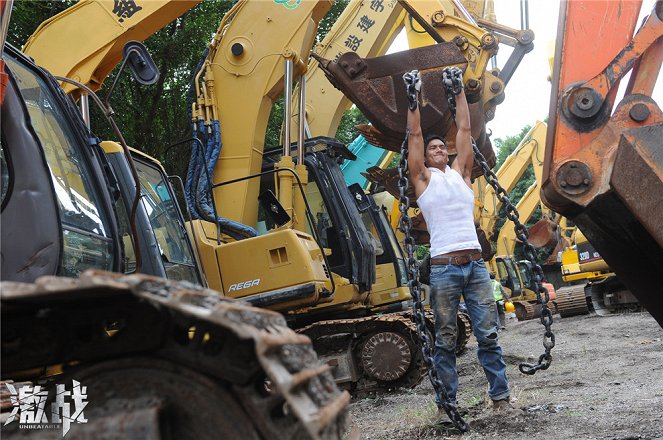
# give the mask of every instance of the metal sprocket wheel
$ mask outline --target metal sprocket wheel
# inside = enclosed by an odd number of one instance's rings
[[[400,335],[394,332],[379,332],[372,335],[366,339],[362,346],[360,355],[364,369],[369,375],[375,379],[383,381],[392,381],[401,378],[406,374],[411,362],[411,350],[407,341]]]

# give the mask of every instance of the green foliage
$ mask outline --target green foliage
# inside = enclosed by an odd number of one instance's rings
[[[319,24],[318,29],[316,36],[316,41],[319,42],[323,40],[338,18],[349,3],[349,0],[336,0],[326,15],[322,19]]]
[[[517,148],[532,127],[528,125],[521,129],[519,133],[513,136],[508,136],[504,139],[500,138],[495,139],[495,144],[498,149],[496,160],[496,165],[494,169],[496,172],[500,168],[510,154]],[[530,164],[527,169],[511,191],[510,190],[509,197],[514,206],[518,203],[527,190],[535,180],[533,168]],[[504,224],[506,220],[503,207],[498,211],[498,219],[496,223],[496,231],[499,231]],[[536,213],[533,217],[533,222],[539,219],[541,213]],[[495,239],[497,234],[492,237]]]
[[[420,245],[416,245],[415,247],[416,257],[420,262],[422,260],[430,254],[430,248],[427,246]]]
[[[283,126],[283,111],[284,98],[282,96],[276,100],[272,107],[266,132],[265,141],[265,148],[274,147],[281,145],[281,138]]]
[[[359,109],[352,105],[352,108],[344,113],[339,124],[335,137],[344,144],[348,144],[354,140],[359,134],[358,130],[354,127],[357,125],[364,124],[368,124],[368,120]]]

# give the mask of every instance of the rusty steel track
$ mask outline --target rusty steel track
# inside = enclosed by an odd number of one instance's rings
[[[518,321],[522,321],[534,319],[540,316],[541,309],[541,305],[533,303],[526,301],[513,301],[515,309],[516,316]]]
[[[339,369],[336,380],[350,390],[355,397],[371,393],[385,392],[400,388],[413,388],[421,382],[425,374],[420,341],[417,335],[411,311],[351,319],[342,319],[321,321],[300,329],[297,331],[310,337],[318,354]],[[472,333],[471,321],[468,314],[460,312],[456,315],[458,331],[456,351],[458,355],[463,352]],[[427,309],[426,314],[428,331],[434,335],[433,312]]]
[[[408,316],[402,313],[392,313],[361,318],[320,321],[298,330],[312,339],[315,350],[325,359],[327,353],[337,350],[346,351],[351,370],[345,386],[350,389],[355,396],[363,395],[367,393],[390,391],[399,388],[412,388],[420,383],[425,372],[420,345],[415,326]],[[382,336],[381,354],[367,346]],[[382,365],[382,369],[375,369],[379,358]],[[339,344],[339,335],[347,335]],[[388,371],[391,377],[387,380]]]
[[[24,375],[26,370],[63,365],[63,378],[73,378],[89,388],[90,410],[86,410],[87,424],[73,426],[69,437],[94,438],[94,433],[113,434],[114,438],[127,438],[141,432],[140,438],[249,438],[272,439],[289,438],[340,439],[346,432],[346,408],[351,396],[336,386],[329,367],[319,360],[308,338],[289,329],[283,316],[275,312],[253,307],[244,302],[220,297],[217,292],[184,283],[141,275],[125,276],[103,272],[87,271],[78,280],[44,276],[33,284],[1,282],[2,316],[2,379],[38,379]],[[13,423],[3,428],[3,437],[26,433]],[[34,435],[44,435],[37,429]]]
[[[560,315],[563,318],[569,317],[577,315],[588,314],[589,310],[588,305],[586,300],[585,289],[583,285],[579,285],[577,286],[573,286],[563,287],[557,290],[555,302]]]

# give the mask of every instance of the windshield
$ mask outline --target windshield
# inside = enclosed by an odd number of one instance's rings
[[[175,280],[184,280],[199,284],[198,275],[192,250],[189,244],[176,202],[164,175],[158,168],[135,159],[136,166],[141,184],[141,199],[153,229],[168,278]]]
[[[518,267],[524,286],[530,286],[532,283],[527,266],[524,264],[518,263]]]
[[[6,60],[21,93],[30,116],[32,126],[44,151],[58,203],[63,230],[63,262],[58,274],[66,276],[76,276],[84,270],[92,268],[112,270],[114,249],[106,214],[102,212],[98,190],[93,183],[91,167],[82,153],[81,145],[71,126],[66,114],[53,94],[47,83],[32,70],[7,55]]]
[[[509,277],[513,282],[514,288],[516,290],[520,290],[522,286],[521,285],[519,276],[513,263],[511,260],[504,260],[505,266],[507,270]]]

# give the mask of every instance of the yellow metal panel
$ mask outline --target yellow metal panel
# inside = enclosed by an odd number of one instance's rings
[[[284,60],[289,57],[295,60],[295,75],[303,72],[314,38],[318,22],[331,6],[331,1],[305,1],[293,9],[288,9],[286,5],[274,2],[250,1],[243,4],[240,14],[225,22],[225,27],[220,30],[220,39],[214,41],[214,51],[208,59],[210,66],[207,88],[214,102],[221,125],[222,151],[215,168],[214,181],[221,182],[260,172],[265,133],[272,102],[277,99],[283,90]],[[216,206],[222,216],[249,225],[256,225],[258,207],[256,202],[259,190],[259,181],[255,179],[216,189],[215,194]],[[244,47],[240,56],[233,55],[231,48],[236,42]]]
[[[217,247],[216,252],[225,295],[230,297],[239,298],[255,294],[313,282],[325,284],[328,280],[324,270],[322,256],[314,242],[310,236],[287,229],[269,233],[261,236],[225,244]]]
[[[373,284],[371,293],[369,297],[371,307],[377,307],[386,304],[408,300],[412,298],[409,288],[405,287],[397,287],[398,281],[393,263],[384,264],[378,265],[376,269],[376,282]]]

